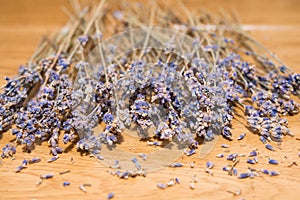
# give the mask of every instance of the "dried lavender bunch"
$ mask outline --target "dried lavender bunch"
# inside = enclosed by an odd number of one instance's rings
[[[254,132],[270,140],[281,141],[284,135],[291,135],[286,120],[282,116],[298,114],[299,104],[290,97],[299,95],[300,83],[300,75],[293,72],[277,57],[243,31],[236,21],[227,16],[218,17],[205,12],[194,15],[187,12],[187,22],[181,16],[160,4],[153,6],[159,11],[155,17],[154,10],[143,10],[150,20],[137,13],[143,8],[119,4],[117,9],[103,0],[93,9],[84,8],[81,12],[76,12],[64,29],[50,40],[59,48],[55,49],[46,40],[42,42],[26,67],[20,68],[18,77],[8,79],[0,95],[0,131],[6,131],[15,125],[11,132],[16,138],[15,143],[6,145],[3,149],[2,157],[12,156],[15,152],[15,145],[23,144],[25,150],[30,151],[36,143],[48,141],[53,156],[64,151],[59,147],[59,143],[77,142],[78,149],[95,154],[100,154],[101,142],[112,147],[121,141],[123,130],[135,127],[139,136],[145,138],[152,138],[163,141],[173,140],[186,145],[192,150],[196,149],[198,144],[195,139],[200,136],[210,141],[216,135],[221,134],[228,139],[232,138],[231,129],[236,107],[242,108],[247,116],[247,122]],[[88,60],[88,53],[99,47],[99,43],[114,34],[147,25],[174,29],[190,37],[193,41],[193,45],[179,46],[190,50],[185,56],[190,61],[176,57],[175,49],[176,41],[162,42],[162,38],[171,37],[167,34],[153,35],[158,43],[162,43],[166,46],[161,52],[152,49],[135,51],[119,58],[106,56],[110,54],[117,55],[118,51],[123,51],[122,47],[110,44],[104,49],[99,48],[98,57],[103,58],[96,71],[91,70],[93,61]],[[130,34],[130,40],[121,42],[125,48],[139,39]],[[100,125],[105,128],[98,134],[94,133],[93,128]],[[194,49],[194,45],[202,48]],[[249,103],[249,98],[254,103]],[[150,128],[154,126],[154,131]]]

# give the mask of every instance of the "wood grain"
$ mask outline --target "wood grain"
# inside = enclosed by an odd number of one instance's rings
[[[272,152],[265,149],[263,144],[259,141],[258,136],[251,133],[244,127],[245,119],[237,118],[234,122],[234,132],[235,139],[242,131],[247,133],[246,138],[240,142],[235,141],[229,142],[220,137],[216,146],[209,155],[202,159],[198,159],[197,156],[187,158],[183,156],[178,161],[185,163],[185,167],[176,169],[164,168],[156,172],[148,174],[146,178],[139,177],[127,180],[121,180],[107,173],[108,168],[95,160],[79,153],[73,148],[70,152],[62,154],[56,162],[47,164],[47,160],[51,157],[46,143],[39,146],[31,153],[23,153],[21,147],[18,147],[15,160],[5,159],[0,166],[0,199],[105,199],[108,193],[115,192],[115,199],[299,199],[300,170],[299,166],[286,167],[294,161],[299,162],[300,141],[295,138],[300,138],[299,127],[299,116],[289,117],[290,127],[296,137],[285,137],[280,149],[276,145],[276,151]],[[19,64],[25,64],[33,52],[36,45],[41,37],[55,32],[68,20],[60,9],[63,6],[68,6],[68,0],[54,0],[50,1],[34,0],[17,0],[13,1],[7,0],[0,0],[0,77],[15,75]],[[245,24],[259,25],[265,28],[251,31],[252,35],[282,58],[292,69],[299,73],[300,54],[300,5],[297,0],[291,1],[269,0],[263,2],[259,0],[245,1],[234,0],[224,1],[203,1],[191,0],[184,3],[194,11],[198,8],[205,8],[216,12],[220,8],[236,10]],[[225,151],[220,146],[223,142],[230,145],[229,151],[248,155],[251,149],[259,148],[259,163],[253,167],[257,169],[266,168],[281,172],[280,176],[274,177],[265,176],[242,180],[229,176],[221,168],[227,164],[226,158],[216,158],[215,155]],[[42,157],[42,162],[32,165],[18,174],[13,171],[21,163],[23,158]],[[156,187],[157,183],[165,182],[174,177],[180,178],[182,184],[162,190]],[[53,179],[45,180],[38,188],[35,184],[39,179],[39,175],[50,172],[55,174]],[[204,173],[205,163],[209,160],[214,161],[216,166],[213,170],[214,176]],[[8,133],[4,133],[0,138],[1,147],[14,138]],[[240,173],[247,170],[246,158],[241,158],[241,162],[237,166]],[[189,188],[189,183],[195,174],[200,179],[195,185],[194,191]],[[270,166],[267,161],[269,156],[280,161],[279,166]],[[87,187],[87,194],[80,191],[78,187],[83,183],[91,183],[92,187]],[[227,191],[241,189],[241,195],[235,196]],[[65,188],[61,185],[63,181],[70,181],[71,185]],[[193,159],[196,167],[192,169],[187,166]],[[69,174],[59,175],[60,171],[71,170]],[[271,29],[265,26],[275,26]],[[75,162],[71,163],[71,156]]]

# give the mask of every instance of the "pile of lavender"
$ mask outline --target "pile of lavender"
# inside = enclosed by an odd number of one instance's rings
[[[150,7],[140,4],[131,4],[121,3],[116,7],[106,4],[104,0],[97,5],[83,7],[73,2],[74,12],[67,12],[70,16],[70,20],[62,30],[47,40],[43,40],[26,66],[21,66],[18,75],[13,78],[5,78],[6,84],[1,88],[0,101],[0,132],[10,132],[16,139],[3,147],[1,157],[14,157],[17,145],[22,145],[24,151],[30,151],[38,144],[47,141],[54,157],[63,152],[60,144],[76,143],[78,149],[97,156],[101,155],[101,145],[107,145],[113,148],[124,140],[123,133],[130,130],[137,136],[137,140],[143,139],[147,144],[161,145],[168,141],[174,141],[189,149],[185,152],[189,155],[194,154],[199,144],[199,139],[212,140],[215,135],[221,135],[228,140],[232,139],[232,121],[237,111],[242,110],[250,128],[263,141],[267,140],[281,141],[285,135],[292,135],[288,128],[288,123],[284,116],[298,114],[299,104],[291,98],[299,96],[300,84],[300,74],[296,74],[275,55],[248,35],[234,19],[228,16],[216,16],[205,12],[192,14],[184,8],[185,16],[181,13],[176,13],[164,5],[157,4]],[[138,28],[145,33],[145,39],[140,43],[141,49],[133,49],[129,52],[118,53],[138,42],[138,35],[130,32]],[[129,33],[128,40],[118,42],[119,46],[112,44],[100,45],[114,35],[123,32]],[[174,30],[174,35],[152,32],[144,27],[157,27]],[[180,43],[174,38],[178,37],[175,32],[186,36],[190,42]],[[161,43],[163,49],[147,48],[151,42]],[[92,58],[100,58],[96,61],[89,56],[96,50],[98,54]],[[175,47],[180,47],[184,55],[178,55]],[[101,127],[101,132],[95,132],[94,127]],[[118,55],[113,57],[107,55]]]

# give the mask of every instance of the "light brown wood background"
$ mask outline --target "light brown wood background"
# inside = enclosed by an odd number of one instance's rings
[[[87,156],[81,156],[74,148],[71,152],[61,155],[59,160],[53,163],[45,162],[51,157],[46,143],[38,147],[30,154],[22,153],[20,146],[14,160],[8,159],[2,160],[0,167],[0,199],[105,199],[108,192],[115,192],[115,199],[300,199],[300,166],[286,167],[295,160],[300,165],[298,154],[300,150],[300,141],[295,139],[300,137],[299,116],[290,117],[290,127],[295,137],[285,137],[280,150],[275,143],[276,152],[267,151],[256,135],[251,134],[244,126],[245,121],[240,118],[234,121],[234,137],[243,132],[247,133],[246,139],[238,142],[236,140],[229,142],[221,138],[211,153],[203,159],[181,157],[179,161],[187,164],[187,166],[177,169],[165,168],[154,173],[150,173],[146,178],[139,177],[127,180],[121,180],[108,174],[105,166]],[[58,30],[68,20],[60,8],[64,6],[69,6],[67,0],[0,0],[0,69],[1,85],[3,76],[14,76],[19,65],[25,64],[32,54],[37,43],[43,35],[48,35]],[[238,0],[214,1],[191,0],[184,1],[189,9],[204,8],[215,11],[221,8],[237,10],[244,24],[259,25],[260,29],[251,31],[252,35],[283,59],[291,68],[300,74],[300,2],[296,0],[285,1],[281,0],[270,0],[266,1],[254,0],[242,1]],[[225,151],[219,147],[223,142],[230,145],[230,152],[235,152],[247,154],[253,149],[259,148],[259,163],[251,167],[258,169],[265,168],[279,171],[281,175],[277,177],[262,176],[243,180],[228,176],[221,168],[227,164],[226,158],[220,159],[214,156]],[[14,173],[15,168],[21,163],[24,158],[38,157],[42,157],[42,162],[32,165],[18,174]],[[181,184],[164,190],[157,189],[156,183],[165,182],[174,177],[181,178]],[[35,186],[41,173],[55,173],[54,178],[44,181],[39,187]],[[209,160],[214,161],[216,165],[213,170],[214,176],[204,173],[205,162]],[[245,172],[247,168],[246,158],[242,158],[237,167],[240,172]],[[195,190],[189,189],[189,182],[195,174],[199,177],[199,182],[195,184]],[[1,147],[13,138],[9,133],[5,133],[0,140]],[[81,183],[91,183],[92,187],[87,187],[87,194],[77,189]],[[280,161],[279,166],[270,166],[267,162],[269,156]],[[234,196],[226,191],[228,190],[234,191],[241,188],[242,193],[238,196]],[[70,181],[71,185],[65,188],[61,185],[63,181]],[[194,169],[189,168],[188,165],[192,160],[196,161]],[[64,175],[57,174],[67,169],[72,171]],[[75,161],[74,165],[69,161],[72,156]],[[265,25],[275,27],[261,28]]]

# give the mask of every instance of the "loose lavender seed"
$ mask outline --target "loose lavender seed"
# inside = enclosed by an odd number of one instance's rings
[[[221,147],[224,148],[229,148],[229,145],[225,144],[221,144]]]
[[[63,182],[63,186],[65,187],[70,185],[72,183],[68,182]]]
[[[274,147],[269,144],[267,144],[266,143],[265,148],[272,151],[275,151]]]
[[[157,187],[161,189],[164,189],[168,186],[166,184],[160,183],[156,185]]]
[[[279,174],[279,172],[274,171],[270,171],[269,174],[271,176],[278,176]]]
[[[52,173],[50,174],[44,174],[40,175],[40,178],[43,179],[49,179],[54,177],[54,174]]]
[[[244,179],[249,177],[249,173],[241,173],[243,174],[239,174],[238,178],[240,179]]]
[[[249,153],[249,157],[257,156],[257,152],[256,151],[252,151]]]
[[[182,163],[178,162],[174,163],[173,163],[168,166],[172,168],[183,167],[184,165]]]
[[[207,169],[212,169],[214,167],[214,163],[212,161],[208,161],[206,164]]]
[[[59,157],[57,154],[56,156],[55,156],[51,158],[46,162],[50,163],[56,161]]]
[[[278,161],[274,159],[269,159],[269,164],[272,164],[277,165],[278,163]]]
[[[223,167],[222,170],[224,171],[228,171],[232,168],[228,167]]]
[[[261,169],[261,172],[267,175],[269,175],[269,171],[265,169]]]
[[[216,157],[219,158],[223,158],[224,156],[224,154],[217,154]]]
[[[233,175],[236,176],[238,175],[238,170],[235,168],[233,168],[232,171]]]
[[[227,156],[227,160],[235,161],[238,155],[235,153],[234,154],[230,154]]]
[[[142,158],[144,161],[147,160],[147,155],[143,153],[139,153],[138,156]]]
[[[248,158],[247,163],[251,164],[255,164],[256,163],[253,159],[249,159]]]
[[[107,195],[107,199],[111,199],[116,195],[114,194],[116,193],[112,192]]]
[[[175,178],[176,183],[180,184],[180,179],[179,178]]]
[[[244,139],[244,138],[246,134],[247,133],[244,133],[240,135],[237,139],[237,140],[241,140]]]
[[[21,171],[25,168],[27,168],[25,166],[21,165],[17,167],[15,171],[17,173]]]
[[[33,159],[29,160],[29,164],[32,164],[37,163],[41,161],[41,158],[37,157],[35,158],[31,158]]]

